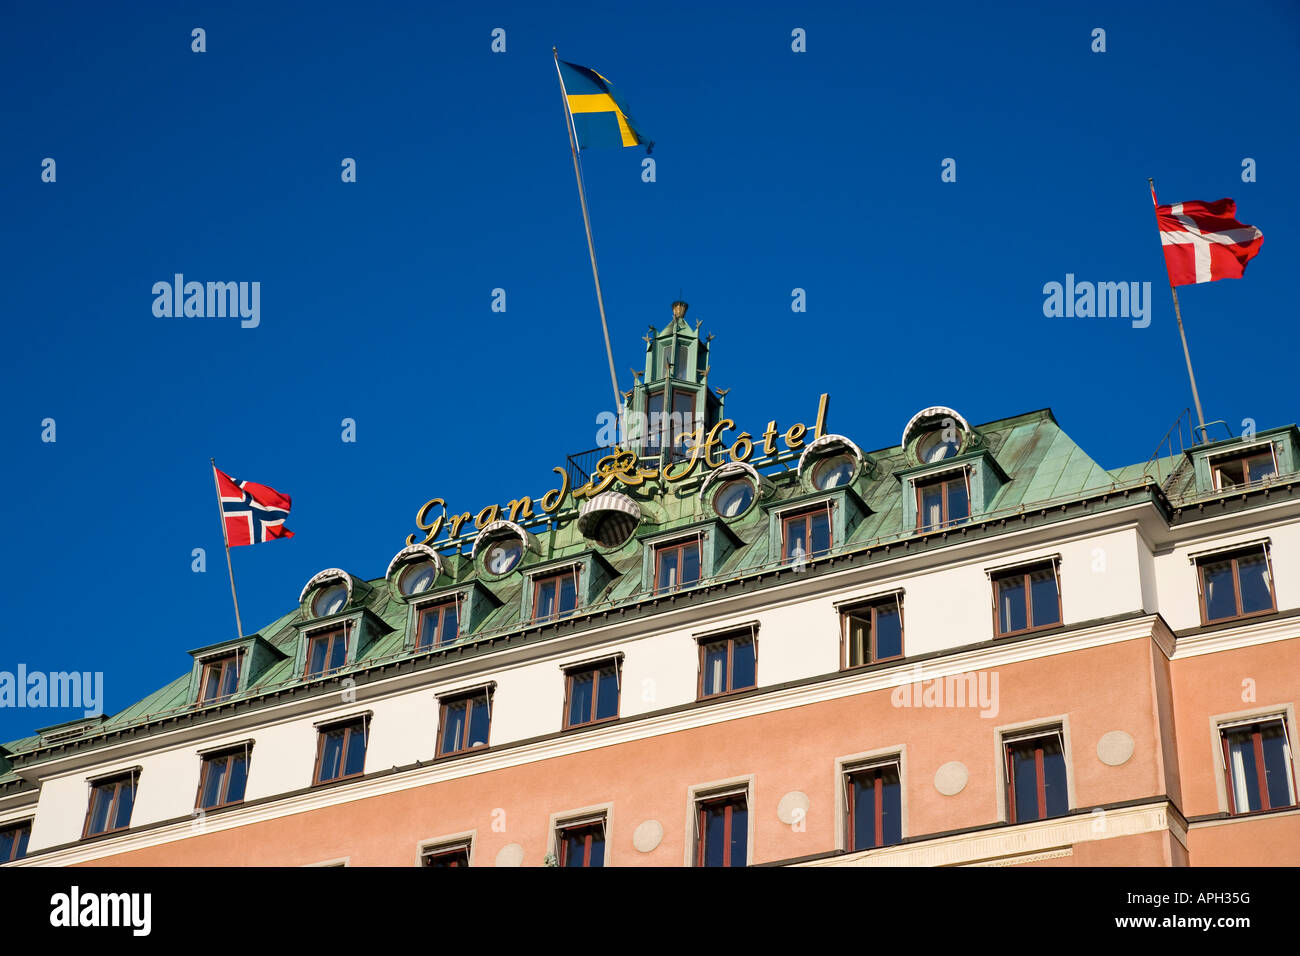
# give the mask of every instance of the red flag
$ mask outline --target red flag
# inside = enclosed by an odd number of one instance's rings
[[[1247,263],[1258,253],[1263,241],[1262,231],[1253,226],[1236,221],[1236,206],[1234,200],[1226,198],[1213,202],[1195,201],[1156,207],[1158,226],[1171,285],[1175,286],[1242,277]]]
[[[228,546],[248,545],[293,536],[293,532],[283,526],[291,506],[291,498],[267,486],[251,482],[235,480],[214,466],[217,479],[220,504]]]

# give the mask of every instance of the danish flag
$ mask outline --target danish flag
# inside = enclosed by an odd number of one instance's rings
[[[263,484],[235,480],[214,466],[218,486],[219,500],[228,546],[247,545],[282,538],[292,537],[293,533],[283,525],[291,507],[291,498]]]
[[[1158,226],[1171,286],[1202,283],[1228,278],[1241,278],[1249,260],[1258,254],[1263,240],[1262,232],[1258,228],[1236,221],[1236,201],[1227,198],[1212,202],[1195,201],[1156,207]]]

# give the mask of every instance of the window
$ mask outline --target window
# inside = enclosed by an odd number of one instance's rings
[[[421,866],[428,867],[468,867],[471,845],[468,841],[463,843],[426,848],[421,854]]]
[[[900,595],[896,594],[884,599],[844,609],[841,613],[843,650],[842,667],[851,668],[903,656],[903,621]]]
[[[523,541],[517,537],[506,537],[490,543],[485,553],[484,562],[485,569],[490,573],[496,575],[504,575],[513,569],[522,558],[524,547]]]
[[[847,848],[853,851],[901,843],[901,790],[899,764],[891,761],[886,763],[849,771],[845,775],[847,818]]]
[[[916,483],[917,507],[917,530],[922,531],[931,531],[962,523],[969,519],[970,513],[969,493],[965,471],[929,481]]]
[[[83,835],[87,837],[124,829],[129,826],[136,788],[134,772],[96,782],[92,786],[87,817]]]
[[[1230,812],[1235,815],[1294,806],[1297,804],[1293,753],[1284,719],[1280,716],[1220,729]]]
[[[577,590],[577,570],[575,568],[552,576],[537,578],[534,583],[534,619],[538,621],[554,620],[569,616],[575,610]]]
[[[368,719],[363,717],[319,729],[317,764],[313,784],[319,784],[359,776],[363,774],[367,743]]]
[[[678,342],[676,349],[673,372],[675,378],[687,381],[693,380],[693,371],[689,362],[689,344],[684,342]]]
[[[442,699],[440,709],[440,726],[437,756],[444,756],[460,753],[487,746],[490,728],[490,690],[485,688],[471,693]]]
[[[699,538],[673,544],[661,545],[655,548],[655,570],[656,593],[664,593],[696,583],[700,580],[701,560]]]
[[[221,657],[209,659],[203,663],[200,680],[199,705],[217,702],[230,697],[236,692],[239,684],[241,654],[236,653]]]
[[[604,819],[597,821],[560,827],[557,833],[558,865],[562,867],[603,867],[605,851],[605,830]]]
[[[1216,490],[1224,490],[1272,478],[1277,475],[1277,466],[1271,444],[1267,449],[1233,457],[1224,457],[1211,462],[1213,485]]]
[[[236,749],[203,756],[200,782],[196,805],[198,809],[206,810],[243,802],[248,769],[249,750],[242,746]]]
[[[827,457],[815,465],[812,472],[812,485],[819,490],[827,490],[847,484],[852,480],[856,463],[854,457],[846,454]]]
[[[1025,822],[1063,815],[1068,812],[1068,794],[1064,750],[1060,730],[1053,730],[1005,741],[1007,802],[1010,823]]]
[[[425,560],[410,564],[407,568],[402,571],[398,581],[398,591],[404,596],[409,596],[429,590],[433,585],[437,575],[437,568],[432,561]]]
[[[704,641],[700,645],[700,667],[699,698],[705,698],[750,689],[756,686],[756,636],[751,629]]]
[[[314,597],[311,606],[313,617],[326,617],[341,611],[347,603],[348,589],[345,585],[339,584],[321,588]]]
[[[747,797],[745,793],[731,795],[697,801],[697,834],[696,865],[703,867],[747,866],[748,832]]]
[[[996,637],[1003,637],[1061,625],[1061,608],[1056,566],[1055,561],[997,573],[992,577],[996,606]]]
[[[1216,554],[1198,559],[1197,564],[1200,589],[1202,622],[1206,624],[1267,613],[1275,610],[1268,556],[1264,544],[1233,552]]]
[[[341,627],[312,633],[308,637],[304,678],[308,679],[321,676],[344,666],[347,656],[347,624]]]
[[[727,518],[737,517],[746,512],[755,499],[755,489],[753,483],[747,479],[734,479],[723,484],[714,498],[714,510],[720,517]]]
[[[426,650],[438,647],[454,642],[458,635],[458,601],[452,601],[425,606],[418,609],[416,631],[417,635],[416,650]]]
[[[20,860],[26,855],[31,829],[31,822],[27,821],[19,824],[8,826],[0,830],[0,864]]]
[[[920,462],[931,463],[955,456],[960,449],[960,443],[956,429],[949,427],[941,427],[930,431],[919,440],[917,447],[917,452]]]
[[[618,718],[619,709],[619,665],[615,659],[606,662],[580,666],[566,672],[565,729]]]
[[[808,558],[826,554],[831,550],[832,542],[830,503],[814,510],[786,517],[782,519],[783,537],[783,554],[785,562],[798,563]]]

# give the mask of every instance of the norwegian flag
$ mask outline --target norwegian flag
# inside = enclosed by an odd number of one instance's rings
[[[262,484],[234,479],[214,466],[220,503],[228,546],[248,545],[278,538],[292,537],[293,533],[283,525],[292,505],[290,497]]]
[[[1263,240],[1262,232],[1258,228],[1236,221],[1236,201],[1227,198],[1212,202],[1194,201],[1156,207],[1158,226],[1171,286],[1209,282],[1227,278],[1241,278],[1249,260],[1258,254]]]

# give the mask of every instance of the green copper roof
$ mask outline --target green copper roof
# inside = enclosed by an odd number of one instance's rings
[[[1122,485],[1134,486],[1161,475],[1165,492],[1188,489],[1192,470],[1184,454],[1107,471],[1099,466],[1059,427],[1049,409],[973,427],[977,446],[990,456],[1005,477],[982,514],[1016,512],[1046,503],[1083,497]],[[524,575],[533,566],[589,554],[594,546],[577,532],[577,501],[570,495],[551,523],[528,522],[543,544],[542,555],[529,554],[516,572],[499,579],[481,576],[464,543],[444,551],[447,579],[439,578],[437,589],[477,581],[495,600],[489,611],[456,645],[512,634],[534,624],[522,617]],[[599,552],[613,573],[591,601],[609,607],[646,600],[642,585],[644,538],[719,521],[699,495],[700,474],[662,491],[655,485],[615,489],[639,502],[644,518],[638,531],[622,548]],[[875,468],[861,470],[851,489],[866,505],[866,513],[837,551],[913,536],[915,531],[903,527],[904,499],[899,472],[919,468],[904,447],[896,446],[867,453]],[[740,542],[704,584],[734,579],[774,566],[776,556],[770,555],[769,508],[810,495],[793,471],[797,456],[788,454],[762,467],[771,496],[726,526]],[[355,662],[319,682],[324,686],[342,675],[379,662],[418,655],[406,649],[409,608],[382,577],[367,579],[358,590],[375,637]],[[282,654],[238,695],[243,699],[302,684],[296,653],[304,613],[298,606],[256,633]],[[107,733],[160,717],[194,710],[189,667],[172,682],[107,719],[93,734]],[[3,745],[9,756],[38,749],[42,739],[35,735]],[[13,772],[0,762],[0,784],[15,778]]]

